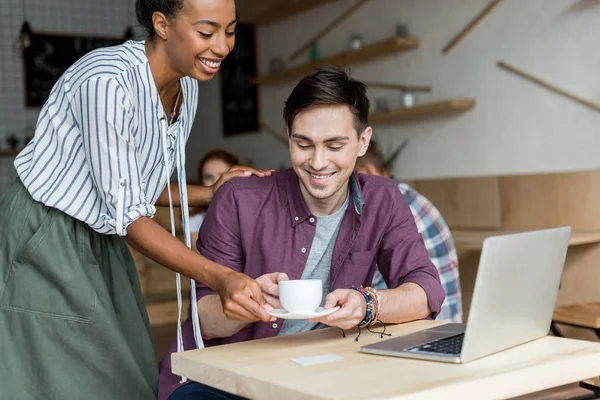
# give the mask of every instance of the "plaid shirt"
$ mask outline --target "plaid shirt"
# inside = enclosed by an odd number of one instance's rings
[[[429,200],[420,194],[407,184],[399,183],[398,188],[404,196],[415,218],[416,225],[422,236],[430,258],[439,271],[441,282],[445,292],[445,299],[437,319],[450,322],[462,322],[462,306],[457,254],[450,231],[439,212]],[[387,289],[386,284],[378,270],[374,276],[373,285],[376,289]]]

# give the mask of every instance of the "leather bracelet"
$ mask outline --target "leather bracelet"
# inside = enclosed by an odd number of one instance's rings
[[[374,304],[374,316],[372,319],[371,325],[375,324],[379,318],[379,316],[381,309],[381,302],[379,294],[375,288],[369,287],[364,288],[364,290],[369,294],[370,294],[373,300]]]

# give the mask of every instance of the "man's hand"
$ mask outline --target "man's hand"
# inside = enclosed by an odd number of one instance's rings
[[[266,322],[274,321],[276,318],[269,315],[266,311],[266,309],[272,310],[272,307],[268,305],[262,293],[261,287],[256,281],[244,274],[239,272],[232,271],[227,273],[220,282],[217,289],[223,308],[223,312],[228,319],[249,322],[255,322],[259,320]]]
[[[352,289],[338,289],[328,294],[323,308],[328,309],[337,306],[341,307],[339,310],[327,316],[315,319],[309,319],[308,322],[318,322],[330,326],[338,327],[342,329],[350,329],[356,327],[365,317],[367,304],[363,295],[357,291]]]
[[[279,309],[283,308],[280,302],[279,297],[279,291],[278,282],[285,280],[289,280],[287,273],[273,272],[275,273],[265,274],[261,276],[256,279],[260,286],[267,303],[275,309]]]
[[[273,170],[258,170],[250,167],[238,166],[232,166],[229,170],[220,177],[211,187],[213,191],[213,195],[220,187],[220,186],[229,180],[236,177],[245,177],[253,175],[260,177],[270,176]]]

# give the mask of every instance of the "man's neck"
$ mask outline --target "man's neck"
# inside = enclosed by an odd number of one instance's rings
[[[349,192],[349,185],[345,185],[343,190],[340,190],[329,198],[325,199],[316,199],[310,195],[302,185],[299,185],[304,199],[311,213],[316,216],[327,216],[332,214],[339,210],[344,203]]]
[[[176,72],[171,63],[165,50],[161,39],[157,38],[153,39],[147,38],[145,42],[145,49],[154,81],[159,93],[161,99],[168,97],[178,90],[178,82],[182,75]]]

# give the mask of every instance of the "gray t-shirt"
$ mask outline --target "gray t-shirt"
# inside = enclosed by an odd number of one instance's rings
[[[323,298],[321,306],[324,305],[326,295],[329,293],[330,281],[330,271],[332,259],[332,254],[342,220],[349,203],[349,195],[340,209],[330,215],[317,217],[316,231],[313,240],[308,258],[301,279],[318,279],[322,280],[323,288]],[[279,336],[311,330],[317,327],[318,323],[310,323],[305,320],[284,320]]]

